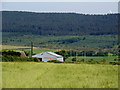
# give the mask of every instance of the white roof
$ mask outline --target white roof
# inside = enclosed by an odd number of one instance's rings
[[[33,57],[43,57],[43,54],[46,53],[50,55],[52,55],[58,57],[62,57],[62,56],[57,54],[53,52],[42,52],[44,53],[40,53],[32,56]]]
[[[58,57],[62,57],[62,56],[57,54],[53,52],[47,52],[47,53]]]

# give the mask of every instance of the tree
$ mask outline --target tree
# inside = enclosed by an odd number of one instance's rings
[[[3,51],[2,54],[3,55],[7,55],[16,56],[20,56],[22,54],[20,52],[16,52],[11,50],[7,51]]]
[[[60,50],[62,51],[56,52],[56,53],[63,56],[64,58],[64,60],[68,58],[68,53],[64,50]]]

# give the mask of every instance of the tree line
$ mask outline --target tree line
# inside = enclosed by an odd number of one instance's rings
[[[70,51],[62,50],[61,51],[57,51],[56,53],[61,55],[65,58],[63,59],[66,59],[71,56],[117,56],[118,54],[113,52],[109,53],[111,52],[99,51],[98,52],[92,51],[80,51],[70,50],[72,51],[68,50]]]

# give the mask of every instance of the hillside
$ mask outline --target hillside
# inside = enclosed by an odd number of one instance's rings
[[[118,28],[117,21],[117,14],[99,15],[88,15],[72,13],[41,13],[27,12],[9,11],[2,11],[2,16],[3,24],[2,22],[3,28],[3,32],[19,33],[18,34],[18,35],[22,34],[23,35],[27,34],[42,35],[44,36],[49,35],[60,36],[67,35],[71,36],[72,35],[76,36],[83,35],[104,35],[117,34],[117,26]]]

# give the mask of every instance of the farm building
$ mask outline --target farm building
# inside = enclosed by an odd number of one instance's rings
[[[39,58],[41,61],[46,62],[52,60],[64,61],[63,60],[63,56],[57,54],[53,52],[42,52],[44,53],[40,53],[32,56],[33,57]]]

